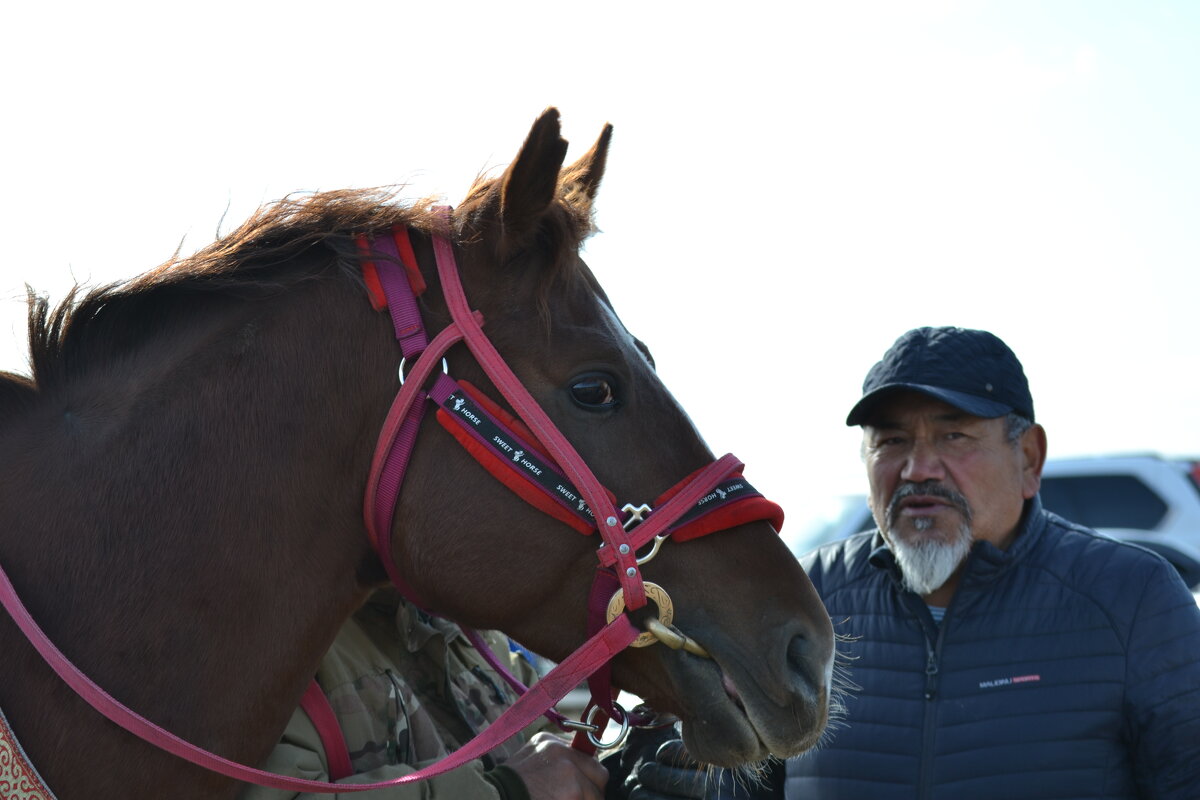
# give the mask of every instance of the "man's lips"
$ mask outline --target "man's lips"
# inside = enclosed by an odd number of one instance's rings
[[[906,498],[900,503],[900,515],[909,517],[934,515],[946,510],[957,511],[957,507],[943,498],[917,495]]]

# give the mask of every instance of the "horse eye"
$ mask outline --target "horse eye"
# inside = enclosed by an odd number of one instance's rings
[[[602,374],[589,374],[578,377],[571,386],[571,395],[574,402],[581,407],[590,410],[608,410],[616,407],[618,403],[612,379]]]

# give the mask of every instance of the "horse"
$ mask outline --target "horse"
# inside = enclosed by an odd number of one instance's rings
[[[398,352],[392,322],[366,301],[361,234],[407,229],[421,277],[420,315],[433,330],[450,322],[433,251],[438,236],[452,244],[464,289],[494,345],[542,409],[617,498],[655,498],[714,457],[658,376],[649,350],[624,327],[579,250],[590,233],[612,128],[571,165],[556,109],[546,109],[502,176],[480,178],[449,215],[429,201],[402,203],[393,189],[339,190],[289,197],[262,208],[230,235],[125,282],[71,293],[56,307],[30,293],[30,374],[0,377],[0,562],[33,618],[81,670],[137,714],[220,756],[254,766],[269,754],[341,624],[394,571],[437,613],[472,628],[498,629],[551,660],[563,659],[584,640],[597,543],[518,499],[436,423],[422,422],[388,535],[393,562],[387,565],[365,536],[362,501],[377,436],[396,392]],[[830,621],[814,589],[769,522],[755,519],[686,543],[667,539],[644,575],[673,594],[676,624],[710,656],[664,647],[627,648],[612,661],[612,682],[681,719],[685,745],[698,760],[728,766],[797,754],[817,743],[829,718],[833,641]],[[0,614],[0,705],[29,757],[61,800],[151,796],[230,798],[242,784],[149,746],[103,718],[53,674],[7,615]],[[446,367],[493,398],[497,387],[461,342],[446,352]]]

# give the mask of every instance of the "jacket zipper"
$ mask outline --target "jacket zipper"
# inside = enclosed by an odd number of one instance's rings
[[[930,625],[934,624],[931,613],[922,601],[921,611],[929,624],[924,624],[927,661],[925,666],[924,709],[918,795],[919,800],[928,800],[932,795],[933,748],[936,730],[936,715],[938,698],[940,663],[944,633],[949,616],[949,607],[940,623],[936,625],[936,633],[933,639],[930,638]]]

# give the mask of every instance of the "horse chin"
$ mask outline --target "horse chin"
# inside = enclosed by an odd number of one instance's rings
[[[689,753],[699,761],[721,767],[736,767],[763,761],[771,756],[786,758],[799,754],[817,745],[828,719],[828,696],[827,689],[793,685],[782,690],[764,690],[746,670],[724,670],[717,661],[673,652],[669,669],[683,699],[680,716],[684,743]],[[785,697],[782,703],[772,700],[771,695]]]

